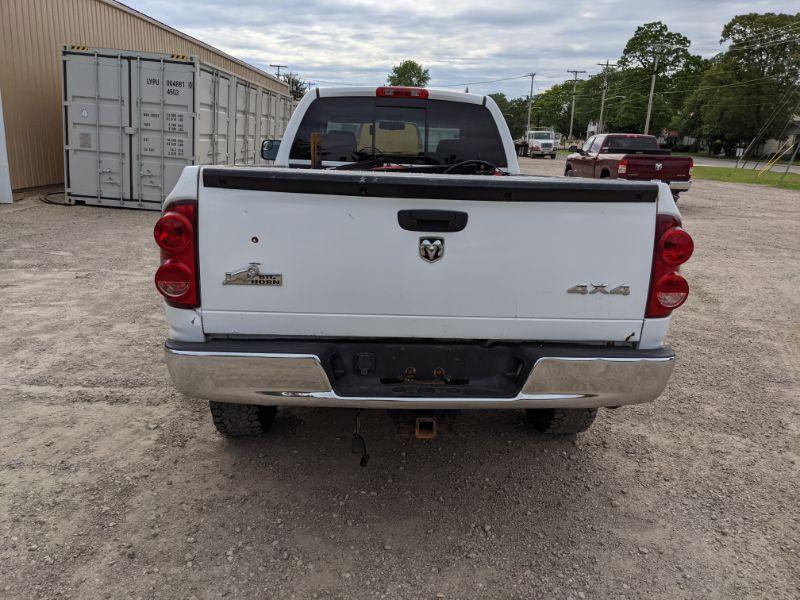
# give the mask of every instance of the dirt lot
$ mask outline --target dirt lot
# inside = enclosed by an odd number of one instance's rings
[[[372,460],[365,470],[349,452],[351,411],[296,410],[280,412],[271,437],[234,443],[215,434],[204,403],[181,397],[170,386],[160,351],[167,328],[151,280],[157,255],[151,237],[154,213],[94,208],[48,206],[32,198],[0,208],[0,498],[0,596],[6,598],[574,598],[797,598],[800,593],[800,293],[800,192],[700,182],[682,201],[685,223],[695,237],[697,252],[685,271],[694,291],[673,322],[670,339],[680,358],[667,393],[655,404],[602,412],[592,430],[573,441],[531,435],[514,412],[462,413],[459,430],[429,443],[400,438],[384,412],[367,413],[363,420]],[[528,171],[555,174],[564,167],[563,160],[524,161]]]

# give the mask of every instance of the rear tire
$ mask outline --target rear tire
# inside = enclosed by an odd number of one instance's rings
[[[574,177],[573,169],[572,168],[568,166],[565,171],[564,176],[567,177]]]
[[[262,406],[215,402],[210,401],[210,410],[213,423],[219,433],[226,437],[249,437],[263,435],[268,431],[274,420],[277,410],[276,406]]]
[[[553,160],[557,159],[556,158],[556,154],[551,154],[550,157]]]
[[[587,409],[526,409],[526,419],[528,426],[538,432],[554,435],[572,435],[585,431],[591,427],[597,414],[597,408]]]

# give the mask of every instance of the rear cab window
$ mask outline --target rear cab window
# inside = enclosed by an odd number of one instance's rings
[[[482,105],[451,101],[370,97],[352,97],[317,98],[309,107],[301,122],[290,151],[290,161],[306,165],[310,158],[312,132],[321,134],[320,149],[323,163],[345,163],[383,156],[402,164],[451,165],[467,160],[483,160],[500,167],[508,167],[501,137],[491,113]]]
[[[655,137],[651,136],[613,136],[607,136],[602,151],[612,154],[638,153],[654,150],[659,150],[659,146]]]

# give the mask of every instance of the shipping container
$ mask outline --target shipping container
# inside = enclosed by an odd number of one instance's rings
[[[260,154],[261,140],[281,138],[294,105],[290,97],[266,88],[190,56],[65,46],[63,53],[65,191],[70,202],[160,210],[163,200],[175,184],[184,166],[195,164],[253,165],[263,163]]]

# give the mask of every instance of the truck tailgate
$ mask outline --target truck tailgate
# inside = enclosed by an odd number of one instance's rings
[[[628,154],[624,158],[627,164],[627,172],[623,178],[631,180],[687,181],[690,179],[693,162],[690,157],[637,154]]]
[[[636,341],[640,334],[650,278],[658,186],[651,183],[510,177],[395,174],[295,169],[236,169],[204,168],[199,179],[199,252],[203,324],[206,334],[351,337]],[[399,211],[466,213],[467,222],[461,231],[410,230],[402,226]],[[225,285],[226,274],[245,269],[254,262],[262,274],[280,275],[280,285]],[[422,221],[416,228],[438,226]]]

